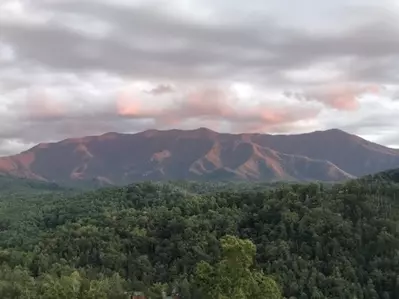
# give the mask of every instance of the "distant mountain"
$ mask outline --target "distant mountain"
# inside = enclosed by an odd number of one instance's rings
[[[382,146],[336,129],[296,135],[238,134],[218,133],[205,128],[194,130],[170,130],[164,131],[150,130],[135,134],[108,133],[100,136],[92,136],[65,140],[60,142],[39,144],[31,149],[15,156],[0,158],[0,173],[19,177],[63,183],[76,183],[88,181],[96,185],[124,184],[144,180],[243,180],[260,181],[301,180],[340,181],[378,172],[395,167],[399,167],[399,151]]]

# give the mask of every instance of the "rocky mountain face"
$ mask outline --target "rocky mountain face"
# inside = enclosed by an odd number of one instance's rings
[[[257,181],[302,180],[339,181],[378,172],[399,166],[399,150],[391,149],[365,140],[357,136],[338,130],[319,131],[311,133],[295,135],[239,134],[218,133],[205,128],[194,130],[170,130],[166,131],[150,130],[135,134],[108,133],[104,135],[70,139],[55,143],[43,143],[17,155],[0,158],[0,173],[19,177],[64,183],[83,181],[95,181],[101,184],[123,184],[143,180],[253,180]]]

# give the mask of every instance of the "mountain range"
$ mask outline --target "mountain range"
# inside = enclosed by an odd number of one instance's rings
[[[0,174],[44,181],[70,184],[90,181],[105,185],[116,185],[145,180],[212,180],[289,181],[341,181],[399,167],[399,150],[386,147],[369,141],[337,129],[295,135],[239,134],[218,133],[206,128],[201,128],[194,130],[149,130],[134,134],[107,133],[103,135],[68,139],[54,143],[42,143],[28,150],[16,155],[0,158]]]

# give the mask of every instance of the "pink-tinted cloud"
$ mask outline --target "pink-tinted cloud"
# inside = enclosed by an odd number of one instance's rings
[[[140,109],[141,105],[140,100],[133,95],[128,92],[129,91],[123,91],[118,97],[116,103],[116,108],[118,115],[126,117],[132,117],[137,116],[138,118],[141,114],[142,116],[142,111]]]
[[[183,124],[188,121],[196,120],[202,126],[207,126],[210,124],[217,129],[222,127],[223,123],[228,122],[240,131],[245,131],[241,129],[248,129],[252,131],[261,130],[275,126],[291,124],[303,120],[315,118],[319,114],[320,109],[315,109],[301,103],[297,105],[282,106],[270,105],[270,102],[265,101],[254,106],[240,104],[236,96],[230,92],[217,88],[204,88],[189,92],[178,99],[168,101],[160,100],[159,105],[146,106],[144,100],[139,100],[136,96],[124,94],[117,100],[117,112],[120,116],[138,119],[139,118],[152,118],[157,126],[177,126]]]
[[[233,123],[233,130],[241,132],[267,132],[271,130],[274,131],[290,131],[295,130],[299,121],[307,121],[315,119],[319,114],[321,110],[317,108],[299,104],[297,105],[287,105],[280,107],[270,107],[266,104],[262,104],[254,108],[244,111],[244,114]]]
[[[380,86],[376,85],[359,85],[341,84],[343,85],[327,86],[319,87],[307,90],[303,93],[285,93],[287,96],[294,97],[301,100],[312,101],[317,101],[322,103],[327,106],[338,110],[353,111],[359,109],[360,106],[359,99],[363,96],[367,94],[378,94],[381,90]]]
[[[68,113],[67,109],[63,103],[51,97],[46,90],[36,90],[29,94],[26,100],[24,109],[29,119],[36,120],[45,120],[58,119],[64,117]]]
[[[201,89],[190,92],[182,97],[176,104],[169,109],[169,112],[179,118],[201,117],[210,118],[220,118],[218,117],[228,118],[232,117],[236,112],[233,106],[237,101],[226,92],[220,89],[214,88],[204,88],[206,89]]]
[[[270,130],[274,131],[282,128],[295,127],[300,121],[315,119],[322,108],[299,100],[297,103],[285,104],[272,100],[261,100],[254,104],[252,99],[245,102],[231,89],[214,87],[195,88],[166,95],[154,96],[137,87],[133,88],[122,89],[120,93],[115,95],[111,110],[109,104],[112,100],[102,102],[96,101],[83,101],[77,102],[71,99],[59,101],[55,94],[45,90],[37,90],[29,95],[23,106],[14,106],[14,108],[24,112],[19,114],[26,120],[43,122],[62,121],[65,132],[76,132],[73,136],[82,134],[80,127],[82,123],[87,127],[89,123],[106,123],[110,125],[123,119],[140,120],[131,126],[133,131],[136,123],[142,129],[144,124],[149,128],[186,128],[196,126],[209,127],[215,130],[224,131],[230,129],[235,132],[266,132]]]

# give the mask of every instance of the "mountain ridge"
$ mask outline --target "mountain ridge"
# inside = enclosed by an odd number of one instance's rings
[[[221,133],[203,127],[193,130],[148,130],[132,134],[110,132],[100,135],[72,138],[50,143],[41,143],[19,154],[0,158],[0,173],[14,176],[46,181],[63,182],[94,180],[103,185],[122,184],[143,180],[169,180],[180,179],[201,180],[298,181],[340,181],[382,171],[399,166],[399,151],[366,140],[338,129],[333,129],[293,135],[281,134],[276,135],[255,133]]]

